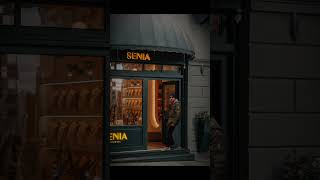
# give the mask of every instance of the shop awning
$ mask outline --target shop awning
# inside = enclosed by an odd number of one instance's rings
[[[129,49],[146,50],[159,51],[170,52],[183,53],[188,54],[194,56],[194,51],[192,43],[187,34],[181,27],[178,20],[175,16],[167,14],[112,14],[110,17],[110,37],[111,47],[115,49]]]

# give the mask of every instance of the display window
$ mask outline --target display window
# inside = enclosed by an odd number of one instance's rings
[[[177,72],[181,72],[181,67],[177,66],[167,65],[163,65],[163,71],[171,72],[169,71]]]
[[[35,179],[36,176],[38,180],[57,179],[88,179],[102,178],[103,155],[102,151],[103,147],[103,57],[81,56],[63,56],[19,54],[4,54],[0,56],[1,74],[1,99],[0,103],[3,115],[0,124],[1,130],[1,143],[8,144],[4,148],[1,155],[1,167],[7,167],[11,162],[20,165],[15,167],[18,174],[26,179]]]
[[[144,64],[144,70],[149,71],[157,72],[161,72],[162,70],[163,65],[162,67],[162,65],[154,64]]]
[[[113,62],[111,63],[110,64],[110,69],[113,70],[117,70],[132,71],[142,71],[143,69],[143,64],[129,63],[121,63]]]
[[[111,111],[110,120],[110,126],[116,126],[133,125],[142,126],[142,87],[143,83],[142,80],[134,79],[129,80],[121,79],[112,79],[110,87],[111,87],[110,102],[110,113]]]
[[[110,64],[110,68],[111,70],[124,71],[135,71],[142,72],[140,71],[157,72],[170,72],[181,73],[181,66],[177,65],[169,65],[151,64],[147,64],[131,63],[115,62],[111,62]]]

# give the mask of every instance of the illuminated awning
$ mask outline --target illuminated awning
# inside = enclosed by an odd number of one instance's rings
[[[171,52],[182,53],[194,56],[194,51],[192,43],[187,34],[181,27],[179,23],[179,20],[172,15],[160,14],[111,14],[110,17],[110,37],[111,47],[114,49],[128,49],[147,50],[156,51]]]

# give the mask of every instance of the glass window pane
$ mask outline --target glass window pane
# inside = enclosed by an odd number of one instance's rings
[[[159,73],[162,69],[162,66],[161,65],[151,64],[145,64],[144,66],[144,70],[149,71],[159,71]]]
[[[0,131],[1,142],[6,144],[0,155],[1,178],[10,179],[14,173],[23,179],[37,179],[41,180],[56,179],[101,179],[102,175],[103,115],[103,85],[102,76],[103,66],[98,65],[103,63],[103,57],[53,56],[42,55],[0,54],[0,79],[1,91],[0,98],[5,101],[0,101],[1,112]],[[72,81],[68,79],[68,72],[59,65],[62,61],[66,64],[74,64],[80,67],[88,67],[83,65],[83,59],[86,59],[100,67],[96,67],[95,71],[102,71],[98,74],[94,74],[89,81],[85,69],[83,74],[74,74]]]
[[[111,70],[115,70],[138,71],[144,71],[161,72],[174,72],[181,73],[181,66],[167,65],[149,64],[130,63],[112,62],[110,64],[110,68]]]
[[[142,71],[143,67],[143,64],[127,63],[120,63],[112,62],[110,65],[111,70],[121,70],[136,71]]]
[[[14,25],[14,4],[10,3],[1,3],[0,1],[0,25]]]
[[[115,70],[116,69],[115,65],[116,67],[116,63],[112,62],[111,64],[110,62],[110,68],[111,70]]]
[[[104,14],[104,9],[97,7],[87,7],[64,5],[58,5],[40,4],[35,6],[28,6],[26,5],[21,8],[21,24],[24,26],[30,26],[53,27],[69,28],[86,29],[100,29],[98,30],[104,29],[104,24],[105,26],[104,19],[105,21]]]
[[[136,125],[142,126],[142,80],[134,80],[116,79],[112,79],[111,82],[110,107],[111,117],[110,126]]]
[[[180,72],[181,70],[180,71],[181,67],[179,66],[167,65],[163,65],[163,71],[169,71]]]

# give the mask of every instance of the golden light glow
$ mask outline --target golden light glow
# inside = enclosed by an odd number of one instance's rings
[[[156,80],[149,80],[148,83],[149,83],[148,88],[148,124],[149,130],[153,131],[159,128],[160,126],[160,125],[157,120],[156,115]],[[155,69],[155,65],[150,65],[150,70],[154,70]]]
[[[151,92],[151,98],[150,96],[151,100],[150,98],[151,104],[150,110],[151,116],[151,124],[154,128],[158,128],[159,127],[159,123],[157,122],[155,110],[156,109],[155,105],[156,101],[155,94],[155,82],[156,84],[155,80],[151,80],[149,81],[151,84],[151,88],[149,92]]]
[[[124,132],[113,132],[111,133],[110,134],[110,143],[121,143],[123,141],[127,141],[128,139],[127,134]]]
[[[137,60],[150,61],[151,59],[149,54],[147,53],[130,52],[127,52],[127,59]]]

